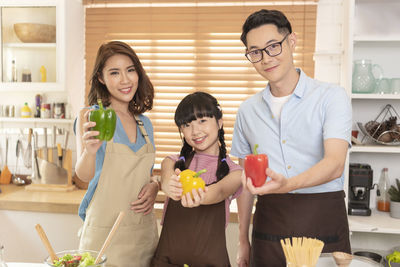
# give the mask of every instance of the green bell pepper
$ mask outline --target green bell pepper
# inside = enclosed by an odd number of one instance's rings
[[[92,130],[97,131],[99,131],[99,135],[94,137],[101,140],[103,140],[107,141],[111,140],[114,134],[116,126],[116,114],[114,110],[110,108],[108,109],[104,109],[101,99],[98,99],[98,101],[99,109],[95,110],[92,110],[89,115],[89,121],[93,121],[97,123],[96,124],[92,129]]]

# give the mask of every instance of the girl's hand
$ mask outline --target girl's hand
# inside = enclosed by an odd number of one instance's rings
[[[96,154],[98,150],[101,146],[103,142],[98,139],[94,138],[94,137],[99,135],[99,131],[91,131],[90,129],[96,125],[96,122],[92,122],[88,120],[89,114],[92,109],[91,109],[87,111],[86,111],[84,115],[83,131],[82,140],[83,146],[87,153],[94,155]]]
[[[182,196],[181,202],[182,206],[190,208],[196,207],[201,205],[203,200],[204,200],[205,194],[208,190],[208,186],[207,188],[206,186],[204,191],[202,188],[197,189],[199,190],[193,189],[192,190],[193,200],[190,193],[186,193],[186,194]]]
[[[134,212],[139,213],[143,212],[144,215],[148,214],[152,211],[158,191],[158,185],[152,182],[145,185],[140,192],[138,196],[138,200],[135,201],[131,203],[131,208]]]
[[[174,200],[177,201],[181,199],[183,191],[179,176],[176,174],[172,174],[168,182],[167,189],[168,193],[167,191],[168,197],[169,197]]]

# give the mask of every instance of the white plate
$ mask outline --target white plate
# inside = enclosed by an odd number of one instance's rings
[[[364,257],[354,256],[353,254],[353,259],[350,264],[349,267],[376,267],[383,266],[380,264],[375,262]],[[322,253],[317,263],[317,267],[337,267],[337,266],[331,253]]]

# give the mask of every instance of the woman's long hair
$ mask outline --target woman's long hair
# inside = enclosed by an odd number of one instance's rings
[[[196,92],[186,96],[180,103],[177,108],[175,114],[175,122],[179,129],[183,125],[199,118],[208,117],[215,118],[217,124],[222,117],[222,110],[217,100],[210,94],[203,92]],[[219,150],[218,165],[216,173],[217,181],[219,181],[229,173],[229,167],[226,161],[226,147],[224,137],[224,131],[222,126],[218,133],[219,143]],[[180,154],[180,159],[175,164],[175,168],[178,168],[182,171],[188,168],[195,152],[192,148],[183,137],[183,145]]]
[[[91,86],[88,96],[88,104],[91,105],[97,104],[97,99],[100,98],[106,107],[110,105],[110,94],[105,84],[100,82],[99,78],[102,78],[102,73],[107,60],[114,55],[119,54],[128,56],[132,61],[139,78],[137,91],[129,104],[128,109],[132,115],[141,114],[153,108],[154,88],[141,63],[138,57],[132,48],[126,43],[118,41],[111,41],[100,46],[98,50],[92,74],[89,82]]]

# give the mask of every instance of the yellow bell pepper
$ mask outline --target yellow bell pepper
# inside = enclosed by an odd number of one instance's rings
[[[182,171],[179,176],[180,177],[180,181],[182,185],[183,191],[182,195],[184,195],[189,192],[191,193],[192,197],[193,197],[192,193],[192,189],[196,189],[196,190],[200,188],[205,189],[205,183],[204,181],[199,175],[206,172],[206,169],[201,170],[197,173],[189,169],[185,169],[187,170]]]

